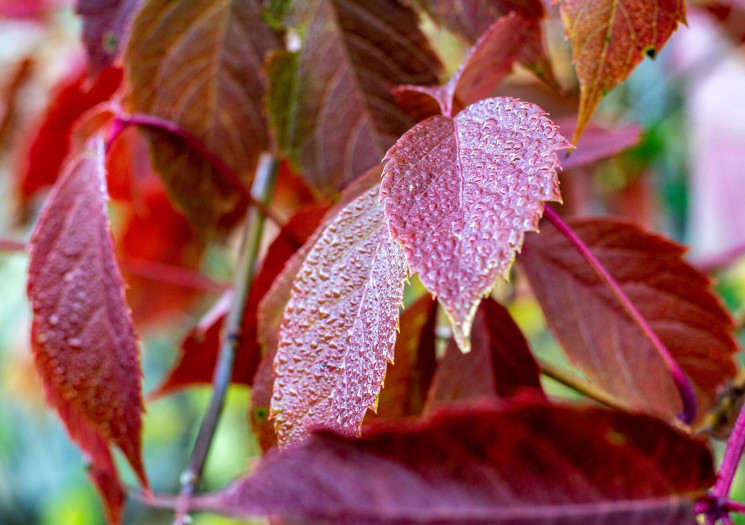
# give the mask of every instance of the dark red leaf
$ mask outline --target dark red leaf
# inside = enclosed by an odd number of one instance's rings
[[[508,16],[502,17],[495,21],[473,47],[466,59],[445,85],[434,87],[412,86],[399,86],[395,91],[399,104],[403,108],[418,120],[441,113],[447,117],[452,117],[466,106],[489,96],[508,73],[531,33],[537,26],[537,22],[512,13]],[[438,103],[433,106],[421,97],[432,98]]]
[[[285,51],[274,54],[267,67],[270,80],[267,108],[274,137],[279,150],[287,155],[312,186],[323,192],[339,191],[365,171],[379,163],[385,152],[412,123],[408,116],[397,106],[390,87],[402,84],[434,85],[441,67],[419,27],[416,14],[397,0],[310,0],[291,3],[281,22],[300,38],[299,52]]]
[[[360,440],[322,433],[282,452],[271,451],[252,476],[237,480],[218,493],[195,498],[193,507],[245,519],[266,514],[304,523],[430,523],[445,524],[484,523],[508,525],[626,525],[630,523],[695,525],[694,499],[715,481],[711,455],[704,443],[690,438],[659,420],[642,415],[535,404],[485,405],[440,412],[429,420],[382,425],[365,433]]]
[[[680,22],[685,23],[685,9],[683,0],[561,0],[561,6],[567,37],[572,39],[573,58],[581,88],[579,118],[572,140],[575,144],[600,100],[608,92],[623,81],[646,56],[654,57],[665,44]]]
[[[521,259],[532,288],[545,313],[547,323],[570,359],[586,373],[588,377],[617,398],[634,407],[671,418],[681,411],[681,400],[668,369],[650,342],[597,275],[569,241],[551,226],[547,225],[539,236],[528,236]],[[700,419],[710,407],[718,388],[736,373],[733,357],[738,348],[733,336],[733,323],[710,288],[710,279],[683,260],[684,248],[659,236],[651,234],[631,224],[611,219],[575,219],[567,222],[616,281],[685,373],[694,388]]]
[[[106,206],[103,140],[99,138],[91,142],[88,150],[72,158],[58,181],[43,210],[31,237],[28,294],[33,306],[32,342],[36,367],[42,378],[49,403],[57,409],[71,436],[88,452],[91,446],[86,437],[93,432],[121,449],[143,485],[148,486],[141,457],[141,415],[144,410],[141,393],[141,375],[137,342],[124,296],[124,284],[115,260]]]
[[[259,302],[269,288],[287,260],[297,251],[299,244],[309,237],[320,222],[327,209],[326,205],[315,205],[302,210],[290,219],[268,250],[260,270],[256,274],[247,301],[247,305],[241,329],[241,341],[236,352],[232,378],[233,383],[251,385],[261,357],[261,351],[257,335],[257,311]],[[221,298],[198,326],[191,331],[182,343],[179,360],[163,382],[151,393],[149,397],[159,397],[191,385],[211,383],[220,347],[220,336],[232,297],[232,292]]]
[[[83,21],[82,35],[88,54],[91,73],[95,75],[113,63],[121,53],[127,34],[129,22],[140,4],[142,0],[77,0],[76,13],[82,17]]]
[[[77,120],[87,111],[100,103],[109,100],[122,84],[123,73],[121,68],[111,67],[102,72],[93,83],[89,80],[87,70],[79,70],[58,85],[56,94],[52,98],[32,141],[27,154],[24,158],[25,165],[19,169],[19,186],[21,197],[25,202],[34,196],[37,192],[54,184],[60,173],[71,146],[71,132]]]
[[[420,123],[405,134],[387,154],[381,191],[390,232],[402,245],[411,270],[418,273],[423,284],[439,298],[452,322],[456,343],[467,352],[471,322],[481,299],[491,288],[498,277],[506,278],[515,256],[520,249],[525,231],[536,229],[546,200],[560,200],[556,170],[559,166],[557,151],[571,146],[541,109],[532,104],[509,98],[491,98],[471,105],[452,119],[440,116],[432,117]]]
[[[480,398],[507,398],[526,388],[543,396],[540,378],[540,370],[522,333],[505,308],[492,299],[485,299],[474,319],[471,342],[471,352],[463,354],[451,338],[443,359],[439,362],[428,397],[428,409],[443,402],[470,400]]]
[[[280,45],[277,36],[262,20],[260,0],[225,1],[195,0],[174,3],[168,0],[154,0],[146,3],[134,18],[125,56],[131,88],[127,109],[131,112],[148,114],[170,120],[197,138],[249,186],[260,154],[268,148],[267,130],[262,105],[264,86],[262,71],[266,54]],[[179,139],[164,132],[152,132],[150,136],[155,168],[163,179],[173,199],[197,228],[206,232],[234,213],[244,202],[237,180],[230,180]]]
[[[271,409],[280,444],[284,445],[302,439],[313,427],[327,427],[348,435],[358,434],[366,410],[374,407],[384,376],[387,362],[392,361],[396,331],[407,271],[401,249],[390,238],[382,212],[378,185],[325,219],[294,280],[291,295],[284,312],[274,369],[275,377]]]

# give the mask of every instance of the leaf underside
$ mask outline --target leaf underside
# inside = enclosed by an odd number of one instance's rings
[[[666,417],[672,418],[681,411],[681,401],[668,369],[652,345],[589,265],[563,235],[548,224],[540,235],[527,237],[521,261],[531,286],[545,314],[547,324],[559,341],[568,357],[595,382],[628,405]],[[616,281],[686,374],[695,392],[700,420],[711,405],[720,386],[736,373],[733,356],[738,347],[732,335],[734,323],[710,289],[710,279],[683,260],[684,248],[629,223],[608,219],[575,219],[566,221]]]
[[[498,277],[506,278],[515,256],[520,249],[525,231],[536,230],[546,200],[561,201],[556,171],[559,167],[557,151],[571,146],[541,109],[532,104],[509,98],[494,98],[481,101],[466,108],[453,119],[437,116],[425,120],[406,133],[386,155],[381,194],[385,204],[385,213],[391,233],[401,244],[412,272],[418,273],[423,284],[439,298],[452,322],[456,343],[467,352],[471,322],[482,296],[488,293]]]

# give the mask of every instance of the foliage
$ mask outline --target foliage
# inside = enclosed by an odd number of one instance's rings
[[[28,243],[0,239],[3,251],[28,251],[28,297],[34,310],[29,344],[45,397],[88,462],[87,475],[100,494],[109,524],[122,523],[125,503],[134,500],[175,512],[175,523],[186,523],[190,511],[206,511],[246,520],[266,515],[280,522],[337,523],[664,523],[730,522],[729,513],[745,509],[728,495],[745,439],[745,417],[736,423],[718,478],[708,438],[726,432],[717,417],[738,399],[726,389],[738,384],[736,326],[705,273],[685,258],[686,247],[645,227],[612,217],[571,217],[547,204],[573,201],[559,189],[566,170],[586,170],[641,140],[636,124],[605,127],[589,121],[600,100],[648,56],[654,58],[686,16],[683,0],[562,0],[554,10],[537,0],[125,0],[77,1],[87,56],[59,82],[37,129],[30,133],[14,178],[16,201],[28,217],[43,191],[48,189]],[[177,494],[151,494],[142,448],[144,399],[138,337],[158,325],[185,333],[177,362],[146,399],[152,400],[192,386],[211,384],[211,398]],[[264,455],[244,474],[218,491],[196,494],[230,385],[252,389],[248,420]],[[571,43],[579,93],[570,102],[543,41],[548,17],[562,20]],[[517,303],[528,297],[535,299],[567,361],[563,369],[535,348],[538,340],[512,317]],[[472,46],[457,68],[444,65],[427,33],[435,23]],[[554,119],[509,78],[521,66],[568,117]],[[229,284],[210,275],[209,256],[217,247],[238,247]],[[540,380],[543,374],[577,391],[575,403],[563,401]],[[125,487],[113,450],[121,450],[141,488]],[[11,82],[0,117],[10,123],[17,89]],[[52,6],[6,8],[5,16],[35,16]],[[196,324],[176,315],[201,310],[212,305]],[[440,85],[443,67],[455,72]]]

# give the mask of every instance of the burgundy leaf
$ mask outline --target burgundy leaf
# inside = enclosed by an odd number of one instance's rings
[[[82,35],[88,54],[91,73],[96,74],[110,65],[117,59],[121,52],[127,33],[129,23],[133,15],[140,5],[141,0],[77,0],[76,11],[83,19]]]
[[[148,486],[141,458],[141,416],[143,409],[138,348],[124,294],[124,284],[115,260],[107,216],[103,142],[99,137],[90,143],[89,149],[71,159],[44,207],[31,238],[28,294],[33,304],[32,338],[35,363],[43,382],[49,403],[57,409],[73,439],[81,441],[89,428],[107,442],[113,443],[121,449],[143,485]],[[80,442],[83,448],[90,451],[88,444]]]
[[[602,159],[609,158],[639,143],[642,130],[637,124],[631,124],[611,129],[606,129],[591,123],[586,127],[577,144],[575,149],[565,153],[561,162],[562,168],[566,170],[587,165]],[[568,136],[572,135],[576,126],[576,118],[562,119],[557,121],[563,135]]]
[[[487,97],[510,71],[513,63],[518,56],[532,32],[537,27],[537,22],[512,13],[508,16],[502,17],[492,24],[471,50],[467,58],[444,86],[433,87],[411,86],[399,86],[395,91],[400,106],[419,120],[437,114],[436,107],[421,98],[425,97],[434,99],[439,106],[441,114],[450,118],[468,105]]]
[[[325,220],[297,275],[284,313],[274,371],[275,377],[271,410],[280,443],[285,445],[303,438],[314,427],[326,427],[347,435],[357,435],[366,410],[374,407],[388,362],[392,361],[399,311],[403,298],[403,285],[407,275],[405,262],[399,246],[389,236],[379,199],[379,187],[375,186]]]
[[[683,260],[684,248],[659,236],[651,234],[629,223],[608,219],[575,219],[567,222],[615,280],[685,373],[695,392],[700,419],[710,407],[719,387],[736,373],[733,356],[737,349],[731,319],[710,289],[710,279]],[[567,239],[547,224],[540,236],[529,236],[521,259],[532,288],[546,315],[547,323],[571,360],[594,381],[614,396],[631,406],[667,417],[672,417],[681,411],[680,397],[667,367],[651,343],[593,270]]]
[[[439,362],[428,397],[428,409],[443,402],[470,400],[480,398],[509,397],[526,388],[543,396],[540,378],[540,370],[522,333],[505,308],[492,299],[486,299],[474,319],[471,343],[471,352],[463,354],[451,338],[443,359]]]
[[[511,265],[522,244],[524,231],[535,230],[546,200],[560,200],[556,170],[559,166],[557,151],[571,146],[541,109],[532,104],[509,98],[490,98],[469,106],[453,119],[437,116],[425,120],[407,132],[387,154],[381,192],[391,233],[402,245],[411,270],[418,273],[424,285],[440,299],[452,322],[456,341],[461,349],[467,350],[471,322],[481,298],[489,291],[498,277],[506,278]]]
[[[280,22],[299,37],[299,50],[275,53],[267,66],[270,82],[267,104],[270,123],[278,148],[289,157],[310,184],[322,192],[332,192],[343,188],[366,170],[379,163],[385,152],[413,123],[397,105],[390,87],[401,84],[435,84],[441,67],[419,27],[417,14],[397,0],[299,0],[286,3],[287,9]]]
[[[432,523],[443,524],[486,523],[506,525],[599,525],[656,524],[695,525],[694,499],[715,481],[712,459],[706,445],[653,418],[636,414],[525,403],[444,410],[428,420],[381,425],[356,439],[322,433],[280,453],[271,452],[251,476],[236,481],[214,494],[194,498],[193,508],[214,511],[243,519],[264,515],[287,518],[294,523]]]

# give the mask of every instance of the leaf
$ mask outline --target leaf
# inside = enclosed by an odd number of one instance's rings
[[[441,66],[419,28],[416,14],[396,0],[298,0],[284,3],[285,11],[282,22],[299,40],[300,50],[275,52],[267,67],[270,83],[267,104],[270,124],[278,149],[290,159],[312,186],[324,193],[340,190],[366,170],[378,164],[386,151],[412,123],[408,116],[397,106],[390,87],[401,84],[435,84]]]
[[[444,410],[428,420],[382,425],[357,439],[322,433],[280,453],[270,453],[251,476],[235,481],[217,493],[195,498],[192,508],[213,511],[243,519],[265,514],[305,523],[435,523],[439,524],[486,523],[508,525],[618,525],[634,523],[696,524],[693,500],[715,481],[711,455],[705,444],[677,431],[661,421],[644,415],[536,404],[517,403]]]
[[[89,58],[90,72],[95,75],[113,63],[118,57],[123,47],[123,43],[126,39],[129,22],[140,5],[141,0],[77,0],[76,7],[76,12],[83,20],[82,35]]]
[[[176,3],[166,0],[154,0],[146,3],[135,17],[125,57],[131,86],[127,110],[168,119],[191,133],[238,175],[245,184],[249,185],[260,153],[268,148],[266,125],[262,110],[264,88],[261,72],[266,54],[279,46],[277,36],[261,21],[261,7],[258,0],[197,0]],[[165,182],[173,199],[185,212],[194,225],[208,231],[241,205],[242,194],[235,186],[235,181],[228,180],[179,139],[161,132],[150,132],[150,136],[155,167]]]
[[[331,428],[346,435],[357,435],[366,410],[374,407],[388,361],[393,361],[393,349],[407,271],[403,256],[397,244],[390,239],[379,200],[379,189],[376,185],[336,213],[326,218],[294,281],[290,299],[285,309],[274,368],[275,378],[271,410],[280,444],[284,445],[303,439],[313,427]]]
[[[507,398],[526,388],[542,397],[543,395],[540,379],[540,370],[522,333],[505,308],[494,300],[486,299],[474,319],[471,353],[462,354],[452,338],[449,342],[444,357],[439,363],[428,395],[427,404],[428,409],[446,402],[471,400],[481,398]]]
[[[30,142],[30,146],[24,160],[24,164],[18,171],[19,179],[18,183],[22,200],[25,204],[40,191],[54,184],[62,169],[65,159],[70,151],[72,130],[76,122],[86,111],[107,100],[118,90],[122,82],[123,72],[121,68],[112,67],[103,71],[92,83],[87,79],[88,71],[84,69],[76,70],[58,84],[38,128],[33,131],[34,135]]]
[[[576,149],[565,153],[561,162],[563,170],[568,170],[574,168],[591,164],[599,160],[612,157],[625,150],[639,143],[642,130],[637,124],[630,124],[611,129],[603,128],[589,123],[576,145]],[[576,126],[575,120],[561,119],[557,121],[563,135],[568,136],[572,134]]]
[[[623,81],[646,56],[654,57],[665,44],[680,22],[685,23],[685,8],[682,0],[561,0],[561,10],[567,37],[572,39],[573,59],[581,87],[578,123],[571,142],[576,143],[600,100],[608,92]]]
[[[320,221],[327,209],[326,205],[314,205],[300,211],[289,220],[267,251],[263,262],[252,283],[241,328],[241,339],[235,354],[235,359],[231,382],[237,384],[252,385],[261,356],[261,351],[257,336],[257,314],[258,304],[273,282],[285,263],[298,248],[298,243],[309,237]],[[227,293],[221,297],[196,328],[191,330],[181,345],[181,353],[178,361],[161,384],[149,396],[154,398],[162,396],[191,385],[211,383],[221,344],[220,337],[223,325],[229,309],[233,293]]]
[[[510,14],[514,13],[531,22],[530,26],[522,36],[526,41],[520,52],[519,61],[555,90],[559,88],[543,43],[543,35],[539,23],[544,17],[544,9],[540,0],[417,0],[417,2],[435,22],[461,37],[470,44],[476,43],[494,22]]]
[[[487,97],[510,71],[513,63],[523,48],[529,35],[537,23],[512,13],[498,19],[489,28],[472,48],[462,64],[445,85],[433,87],[423,86],[398,86],[395,91],[399,105],[418,120],[441,113],[447,117],[451,117],[468,105]],[[423,97],[435,99],[436,105],[429,103]]]
[[[74,439],[80,443],[81,447],[88,457],[87,473],[102,498],[106,514],[107,522],[112,525],[121,523],[126,496],[124,487],[120,479],[110,450],[104,438],[93,427],[79,420],[76,431],[70,431]]]
[[[98,137],[90,143],[89,149],[71,159],[45,205],[31,237],[28,294],[33,306],[32,345],[36,367],[42,379],[48,401],[58,412],[72,438],[86,451],[99,447],[90,441],[111,442],[121,449],[143,485],[148,487],[141,456],[141,415],[144,410],[141,393],[141,377],[137,341],[124,297],[124,284],[116,264],[108,221],[106,202],[103,141]]]
[[[560,200],[556,170],[559,166],[556,151],[571,146],[541,109],[532,104],[509,98],[490,98],[469,106],[453,119],[437,116],[425,120],[406,133],[387,153],[381,190],[385,213],[391,233],[401,244],[412,272],[418,272],[422,283],[439,298],[452,322],[456,341],[462,350],[467,351],[471,322],[482,296],[488,293],[498,277],[506,278],[514,257],[521,247],[524,231],[536,229],[546,200]]]
[[[649,341],[585,260],[563,235],[548,225],[539,237],[529,236],[526,240],[522,263],[531,286],[545,314],[547,323],[570,359],[607,392],[631,406],[666,417],[674,417],[681,409],[681,401],[668,369]],[[574,219],[567,222],[620,286],[685,373],[695,390],[699,420],[711,405],[718,388],[736,373],[733,356],[738,347],[732,336],[733,322],[710,289],[710,279],[683,260],[684,248],[659,236],[651,234],[631,224],[611,219]]]
[[[424,295],[404,310],[400,318],[400,332],[397,337],[394,350],[395,362],[387,368],[384,384],[379,396],[376,412],[366,414],[365,423],[374,422],[381,418],[387,419],[417,416],[422,413],[428,390],[436,369],[436,339],[435,332],[437,316],[436,304],[429,295]]]

